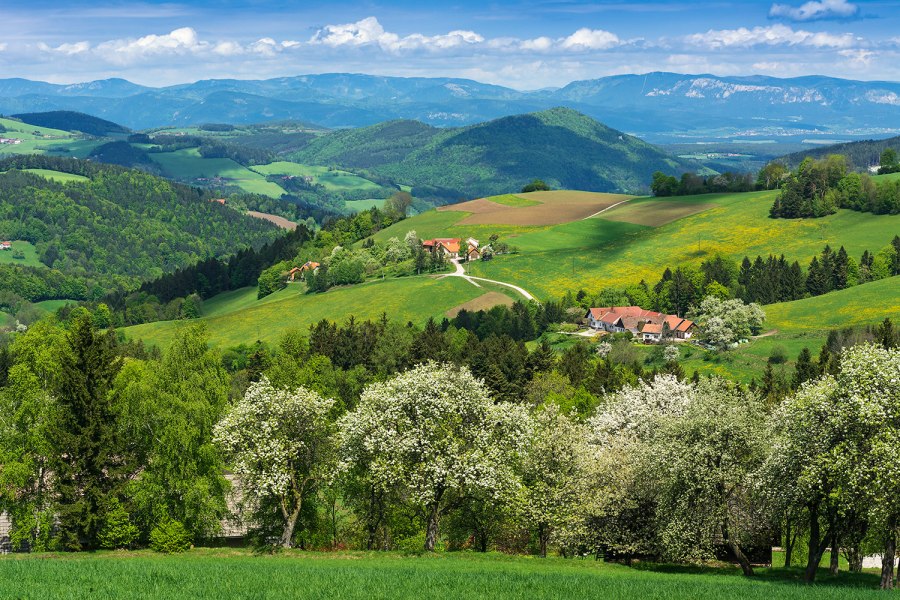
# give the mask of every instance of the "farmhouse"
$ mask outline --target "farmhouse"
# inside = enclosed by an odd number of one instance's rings
[[[458,238],[434,238],[436,239],[423,240],[422,244],[424,249],[433,253],[436,252],[440,252],[444,254],[449,258],[458,258],[461,244],[461,240]]]
[[[15,145],[17,145],[22,143],[22,139],[12,138],[6,138],[0,137],[0,144]]]
[[[303,274],[308,271],[315,272],[319,269],[320,263],[313,261],[308,261],[301,266],[293,268],[287,272],[288,280],[291,281],[295,281],[298,276],[303,280]]]
[[[589,309],[585,317],[589,326],[593,329],[614,333],[628,331],[645,342],[653,343],[668,339],[676,341],[685,341],[691,338],[696,331],[697,327],[695,323],[687,319],[654,311],[645,310],[637,306],[626,307],[602,307]]]
[[[2,241],[4,242],[0,242],[0,250],[11,250],[12,248],[12,243],[9,241]]]

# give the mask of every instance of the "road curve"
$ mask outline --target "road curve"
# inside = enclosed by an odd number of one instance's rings
[[[453,276],[462,278],[468,281],[477,287],[481,287],[476,281],[481,281],[507,287],[516,291],[528,300],[537,302],[537,300],[533,295],[523,288],[510,283],[478,277],[471,276],[466,274],[464,268],[458,259],[450,259],[455,267],[455,272],[450,274],[445,275],[445,277]]]

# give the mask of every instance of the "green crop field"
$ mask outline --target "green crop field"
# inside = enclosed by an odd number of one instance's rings
[[[334,288],[323,294],[304,294],[302,285],[292,285],[259,301],[252,300],[256,292],[249,288],[232,292],[223,298],[215,298],[206,303],[202,320],[207,324],[210,342],[214,345],[227,347],[260,340],[275,344],[285,329],[296,328],[303,330],[322,319],[327,319],[340,322],[352,315],[361,320],[379,318],[383,313],[400,322],[412,321],[421,325],[430,317],[440,317],[445,311],[481,295],[485,291],[459,278],[437,278],[423,276],[372,281],[355,286]],[[123,329],[127,337],[163,347],[168,346],[181,322],[167,321],[134,326]]]
[[[35,247],[30,243],[26,241],[12,241],[12,250],[6,250],[0,251],[0,264],[11,264],[35,267],[46,267],[39,261]],[[20,259],[14,258],[14,254],[17,250],[21,250],[24,254],[24,258]]]
[[[25,169],[25,171],[39,175],[40,175],[48,179],[65,183],[75,181],[77,182],[90,180],[87,177],[80,175],[45,169]]]
[[[151,159],[160,166],[166,176],[178,180],[189,182],[198,178],[207,178],[220,177],[248,192],[265,195],[275,198],[280,198],[285,192],[281,187],[274,183],[265,180],[265,176],[249,169],[228,158],[203,158],[195,147],[172,152],[158,153],[150,153]]]
[[[279,175],[312,176],[314,182],[323,185],[328,191],[352,191],[363,190],[376,191],[382,189],[379,185],[369,180],[349,172],[340,170],[331,170],[327,167],[306,165],[285,161],[281,161],[265,165],[254,166],[253,170],[264,175]]]
[[[584,222],[595,225],[585,227],[579,222],[546,228],[530,235],[505,240],[521,249],[520,254],[496,257],[493,261],[473,265],[471,274],[518,284],[540,297],[558,296],[570,289],[598,290],[604,287],[634,284],[643,279],[655,282],[666,267],[694,263],[718,253],[735,260],[759,254],[782,253],[790,260],[798,260],[804,265],[828,243],[836,248],[842,245],[857,260],[865,249],[876,251],[888,243],[900,230],[900,215],[875,215],[846,210],[821,219],[769,219],[768,212],[776,192],[758,192],[745,194],[715,195],[684,199],[687,204],[701,201],[714,207],[655,228],[629,229],[598,235],[596,231],[605,231],[613,223],[600,216]],[[418,231],[416,217],[401,225]],[[450,225],[444,231],[464,233],[463,228]]]
[[[0,597],[23,599],[90,598],[99,600],[137,598],[188,598],[203,599],[238,598],[393,599],[450,598],[497,599],[566,599],[573,598],[698,600],[728,598],[755,599],[853,599],[885,596],[877,588],[879,577],[873,572],[832,576],[822,569],[815,585],[803,585],[798,569],[758,569],[757,577],[744,578],[732,567],[690,567],[642,564],[632,567],[587,559],[537,558],[463,552],[425,555],[394,553],[325,553],[288,551],[275,555],[254,555],[242,549],[198,549],[182,555],[166,556],[143,551],[60,555],[11,555],[0,558]]]

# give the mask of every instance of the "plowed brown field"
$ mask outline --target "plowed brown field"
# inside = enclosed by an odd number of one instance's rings
[[[626,195],[575,191],[543,191],[520,194],[516,196],[541,203],[533,206],[517,207],[495,203],[486,198],[440,207],[438,211],[458,211],[471,213],[460,221],[458,225],[502,225],[525,226],[555,225],[583,219],[615,204],[632,198]]]

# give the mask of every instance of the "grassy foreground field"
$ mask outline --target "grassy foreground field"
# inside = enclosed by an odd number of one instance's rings
[[[633,568],[586,559],[514,557],[497,554],[451,553],[430,555],[387,553],[321,553],[290,551],[276,556],[255,556],[244,550],[200,549],[183,555],[165,556],[145,552],[56,555],[11,555],[0,559],[0,597],[21,599],[72,598],[190,598],[201,599],[242,598],[389,599],[452,598],[495,599],[567,599],[574,598],[641,599],[647,598],[695,600],[729,598],[754,599],[847,599],[884,597],[877,589],[878,577],[873,573],[832,577],[821,571],[817,585],[800,584],[800,570],[763,569],[752,579],[739,576],[737,569],[642,565]]]
[[[203,320],[207,325],[210,343],[215,346],[226,347],[260,340],[275,344],[286,329],[297,328],[305,331],[309,326],[323,319],[341,322],[353,314],[358,320],[377,319],[385,312],[393,320],[402,322],[411,321],[421,325],[430,317],[441,318],[446,311],[484,294],[486,290],[455,277],[439,279],[424,276],[371,281],[355,286],[334,288],[323,294],[303,294],[301,285],[294,284],[261,300],[256,300],[256,288],[247,288],[224,294],[205,303]],[[141,339],[150,344],[166,347],[171,343],[178,328],[184,322],[166,321],[128,327],[124,329],[126,336],[134,339]]]

